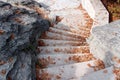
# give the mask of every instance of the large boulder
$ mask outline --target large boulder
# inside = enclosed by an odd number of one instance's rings
[[[24,50],[25,49],[30,48],[34,49],[37,45],[36,41],[40,35],[42,31],[48,30],[49,26],[49,24],[47,20],[42,19],[42,17],[36,13],[31,11],[26,10],[21,8],[13,7],[9,4],[7,3],[0,2],[0,34],[1,32],[0,37],[0,51],[1,55],[0,57],[5,56],[3,55],[10,56],[14,54],[12,53],[16,53],[20,51],[20,50]]]
[[[32,68],[36,69],[34,67],[36,66],[31,66],[36,64],[33,64],[32,59],[34,56],[30,54],[32,52],[25,52],[23,51],[22,53],[22,50],[20,54],[18,54],[16,63],[14,64],[14,68],[11,69],[8,74],[8,79],[13,80],[35,80],[35,73],[34,73]]]
[[[104,61],[106,66],[107,67],[113,65],[117,67],[120,67],[120,20],[113,22],[109,24],[103,26],[99,26],[95,27],[92,29],[90,39],[89,37],[88,41],[90,45],[90,50],[93,55],[98,58]]]
[[[35,67],[34,69],[35,63],[35,57],[37,45],[37,40],[41,34],[49,28],[49,24],[48,20],[43,19],[43,17],[39,14],[37,13],[33,10],[29,10],[25,8],[16,7],[11,5],[11,4],[0,1],[0,62],[6,62],[4,64],[2,63],[0,66],[0,71],[3,70],[5,70],[4,74],[4,78],[3,76],[0,76],[0,80],[5,80],[10,74],[11,79],[14,80],[21,80],[22,77],[27,80],[34,80],[33,78],[35,74]],[[10,59],[13,58],[13,61],[11,62],[9,62],[9,58]],[[34,5],[38,5],[37,3],[32,5],[36,6]],[[33,3],[26,3],[28,4],[32,4]],[[13,0],[8,0],[11,1]],[[23,0],[19,0],[21,1]]]

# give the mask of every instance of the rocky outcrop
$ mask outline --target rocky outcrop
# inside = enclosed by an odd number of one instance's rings
[[[117,67],[120,67],[120,20],[116,21],[106,25],[93,28],[91,32],[91,35],[88,41],[90,45],[91,54],[92,53],[93,53],[95,57],[96,57],[104,61],[106,66],[107,67],[113,65]]]
[[[11,4],[0,1],[0,74],[0,80],[6,80],[6,77],[11,79],[14,80],[23,80],[24,77],[24,80],[34,80],[35,76],[34,72],[35,62],[35,57],[37,45],[37,40],[42,33],[43,32],[47,30],[48,30],[49,26],[49,22],[43,18],[40,14],[37,13],[33,10],[29,10],[23,7],[22,8],[13,6]],[[32,6],[40,5],[40,4],[33,2],[33,3],[28,2],[27,4],[34,5]],[[8,0],[13,2],[15,1],[13,0]],[[24,0],[17,0],[19,2]],[[25,4],[27,3],[22,3]]]
[[[42,6],[42,3],[39,3],[34,0],[2,0],[2,1],[12,4],[12,5],[17,7],[20,8],[25,8],[25,9],[33,11],[39,14],[44,18],[47,18],[48,20],[48,15],[49,11],[48,11],[44,8],[43,7],[45,6]]]

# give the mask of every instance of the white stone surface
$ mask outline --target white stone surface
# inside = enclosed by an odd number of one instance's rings
[[[48,36],[45,38],[49,39],[62,40],[71,40],[76,41],[80,41],[82,40],[78,38],[74,38],[70,36],[67,36],[56,33],[52,32],[46,32],[46,36]]]
[[[50,27],[52,28],[49,28],[50,33],[51,32],[58,33],[62,35],[69,36],[67,37],[72,37],[78,39],[76,38],[80,39],[81,37],[85,37],[85,34],[88,34],[89,36],[89,32],[86,32],[82,30],[77,31],[80,33],[73,32],[62,30],[54,28]],[[79,32],[79,31],[80,31],[81,32]]]
[[[87,46],[45,46],[43,47],[39,47],[40,53],[43,54],[47,54],[59,52],[58,53],[60,52],[67,53],[75,54],[76,53],[89,53],[89,47]]]
[[[42,6],[52,11],[52,13],[51,11],[49,17],[51,17],[55,18],[56,15],[62,15],[62,16],[67,14],[69,13],[73,14],[75,12],[73,11],[65,11],[68,9],[72,9],[76,8],[80,6],[81,3],[82,5],[82,7],[87,11],[90,16],[94,21],[93,23],[93,27],[103,25],[109,23],[109,14],[108,12],[100,0],[36,0],[37,2],[42,3]],[[80,13],[79,11],[76,13]],[[64,11],[59,11],[62,10]]]
[[[113,69],[114,71],[113,67],[109,67],[107,68],[96,72],[83,76],[85,77],[82,77],[78,80],[116,80],[115,77],[114,73],[113,75]]]
[[[78,0],[56,0],[55,4],[50,7],[50,10],[58,10],[70,8],[75,8],[79,7],[80,3],[80,1]]]
[[[61,54],[55,54],[54,52],[53,54],[39,54],[37,57],[39,60],[42,60],[40,62],[44,59],[45,60],[50,62],[48,62],[46,67],[56,67],[56,66],[62,66],[62,65],[73,64],[78,62],[86,62],[86,61],[90,61],[90,59],[87,58],[90,56],[90,54],[65,54],[65,53],[61,53]],[[82,58],[82,59],[79,59],[79,58]],[[93,57],[91,56],[91,57]],[[91,59],[92,60],[92,59]]]
[[[87,33],[91,30],[89,28],[83,27],[78,28],[80,29],[76,28],[78,29],[74,28],[74,26],[67,26],[63,24],[60,22],[56,25],[53,26],[56,28],[62,30],[69,31],[74,33],[78,33],[79,34],[81,32],[85,32]]]
[[[58,10],[70,8],[75,8],[79,7],[81,1],[79,0],[36,0],[37,2],[42,3],[42,6],[49,9],[50,10]]]
[[[59,23],[64,24],[67,26],[75,27],[73,28],[79,30],[79,27],[84,27],[87,22],[88,18],[87,20],[83,15],[84,14],[80,15],[82,14],[77,15],[79,14],[76,14],[72,15],[67,15],[62,19],[63,20]]]
[[[63,17],[67,15],[76,15],[74,14],[79,15],[83,15],[83,11],[79,9],[65,9],[67,10],[62,10],[52,11],[51,10],[50,15],[55,15]]]
[[[42,69],[39,71],[40,76],[41,75],[43,71],[44,72],[48,73],[48,75],[52,75],[50,79],[51,80],[80,80],[80,77],[85,76],[83,75],[88,74],[94,72],[94,68],[88,66],[88,64],[92,64],[90,65],[95,66],[94,62],[98,60],[94,60],[92,61],[84,62],[80,63],[70,64],[71,65],[66,65],[55,67],[48,68]],[[59,79],[56,78],[57,75],[61,78]]]
[[[70,46],[74,46],[83,45],[87,45],[87,42],[74,41],[70,40],[72,41],[68,40],[70,41],[63,40],[59,40],[47,39],[40,39],[38,40],[43,42],[43,46],[65,46],[63,45]]]
[[[74,61],[65,61],[68,57],[76,55],[78,55],[78,56],[90,54],[89,50],[89,46],[73,46],[72,43],[74,44],[77,42],[80,42],[80,38],[76,38],[72,36],[74,35],[81,36],[82,33],[90,33],[91,26],[87,27],[84,26],[86,26],[85,24],[90,21],[92,22],[87,14],[87,12],[94,21],[92,27],[98,26],[99,25],[103,25],[108,23],[108,13],[104,6],[103,5],[100,0],[38,0],[38,2],[41,2],[43,6],[43,7],[47,8],[50,12],[51,13],[47,16],[52,20],[51,22],[55,23],[51,29],[50,27],[50,31],[46,32],[46,38],[43,38],[45,43],[46,43],[45,46],[42,46],[38,47],[38,48],[40,52],[38,58],[39,60],[39,58],[44,59],[42,58],[48,59],[52,58],[52,60],[56,63],[51,63],[45,68],[39,70],[39,76],[42,77],[44,77],[40,75],[44,75],[47,74],[48,78],[44,79],[47,80],[49,77],[50,74],[51,78],[50,80],[92,80],[96,80],[98,79],[94,79],[94,74],[97,76],[99,76],[99,79],[102,80],[103,74],[100,73],[103,71],[94,73],[96,67],[94,62],[97,60],[92,61],[94,60],[78,63],[74,63]],[[62,17],[62,19],[60,22],[56,22],[56,16]],[[87,74],[92,74],[89,76],[89,75],[83,79],[82,75],[83,76]],[[82,7],[85,9],[83,9],[79,7],[81,3],[82,1]],[[108,74],[106,74],[107,80],[110,75]],[[112,71],[108,69],[107,69],[109,74]],[[69,43],[70,41],[74,41],[76,42],[74,43],[73,42]],[[97,58],[101,57],[101,53],[100,56]],[[97,67],[101,67],[99,66],[97,65]],[[98,46],[98,43],[97,45],[94,46]],[[93,77],[91,78],[90,78],[91,76]],[[92,68],[91,66],[92,64]]]
[[[93,53],[95,57],[96,57],[104,61],[107,67],[108,66],[113,65],[113,64],[118,67],[119,66],[120,68],[120,20],[116,21],[106,25],[93,28],[91,34],[91,35],[88,41],[90,45],[90,49],[91,53]]]
[[[93,27],[98,26],[105,25],[103,24],[108,24],[109,22],[109,13],[108,12],[100,0],[81,0],[81,2],[84,9],[85,7],[85,9],[93,20],[94,20]]]

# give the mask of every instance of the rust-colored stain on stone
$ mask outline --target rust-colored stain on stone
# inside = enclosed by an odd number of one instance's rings
[[[105,70],[104,69],[103,73],[107,73],[109,71]]]
[[[56,79],[59,80],[61,79],[61,76],[60,75],[56,75]]]
[[[4,65],[6,62],[2,60],[0,60],[0,65]]]
[[[1,70],[0,73],[3,77],[6,73],[6,70]]]
[[[37,72],[36,79],[39,80],[51,80],[53,76],[54,75],[52,75],[47,72],[43,70],[42,69],[40,74],[39,75],[39,71],[35,71]]]
[[[120,68],[115,68],[113,71],[113,72],[115,75],[116,80],[120,80]]]
[[[14,33],[13,32],[10,36],[10,38],[12,41],[15,37]]]
[[[95,72],[96,71],[106,68],[105,67],[105,66],[103,62],[104,61],[98,60],[94,62],[94,65],[88,64],[87,63],[88,67],[89,67],[93,68]]]
[[[15,13],[17,14],[21,14],[21,11],[20,10],[16,10]]]
[[[83,62],[88,61],[93,59],[93,55],[92,54],[88,54],[90,55],[80,56],[76,55],[71,57],[69,57],[70,62],[71,60],[77,62]]]
[[[0,35],[1,35],[6,32],[4,30],[0,30]]]
[[[13,20],[19,23],[22,23],[22,20],[19,18],[14,18]]]
[[[60,22],[63,18],[64,17],[56,16],[56,23]]]

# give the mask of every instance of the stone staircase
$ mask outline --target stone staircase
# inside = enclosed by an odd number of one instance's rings
[[[86,38],[88,38],[90,34],[91,26],[92,28],[93,21],[88,14],[82,7],[81,4],[79,7],[75,8],[71,8],[59,10],[51,10],[50,15],[53,14],[58,16],[54,18],[56,19],[55,20],[52,24],[48,31],[47,31],[43,34],[42,35],[38,41],[39,45],[38,50],[39,50],[39,54],[37,56],[36,72],[37,80],[115,80],[115,74],[113,74],[113,67],[111,67],[105,68],[104,63],[100,60],[96,58],[91,54],[89,49],[89,45],[86,41]]]

